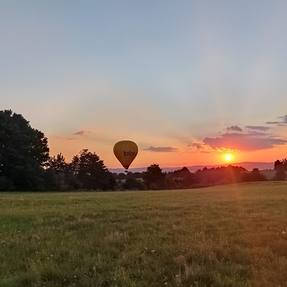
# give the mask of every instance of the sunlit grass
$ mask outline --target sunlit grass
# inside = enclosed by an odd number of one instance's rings
[[[0,286],[156,286],[287,286],[287,183],[255,183],[180,191],[84,193],[0,193]]]

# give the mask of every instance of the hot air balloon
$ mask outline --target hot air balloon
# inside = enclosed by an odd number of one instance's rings
[[[137,144],[132,141],[128,140],[124,140],[116,143],[113,150],[116,157],[125,169],[128,169],[131,164],[136,157],[138,153],[138,148]]]

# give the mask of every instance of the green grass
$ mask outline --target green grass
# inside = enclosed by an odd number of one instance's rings
[[[117,287],[140,286],[212,286],[216,287],[233,286],[287,286],[287,183],[254,183],[188,190],[139,192],[73,193],[0,193],[0,286],[52,286],[113,286]]]

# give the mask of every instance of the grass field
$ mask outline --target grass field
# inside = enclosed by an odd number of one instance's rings
[[[74,193],[0,193],[0,286],[107,286],[155,286],[213,286],[217,287],[230,286],[287,286],[287,183],[254,183],[188,190],[138,192]]]

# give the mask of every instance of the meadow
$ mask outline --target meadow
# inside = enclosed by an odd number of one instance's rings
[[[187,190],[118,192],[16,193],[0,193],[0,287],[22,286],[98,286],[104,287],[155,286],[212,286],[217,287],[232,286],[236,287],[251,286],[287,286],[287,182],[269,182],[220,186],[207,188]]]

